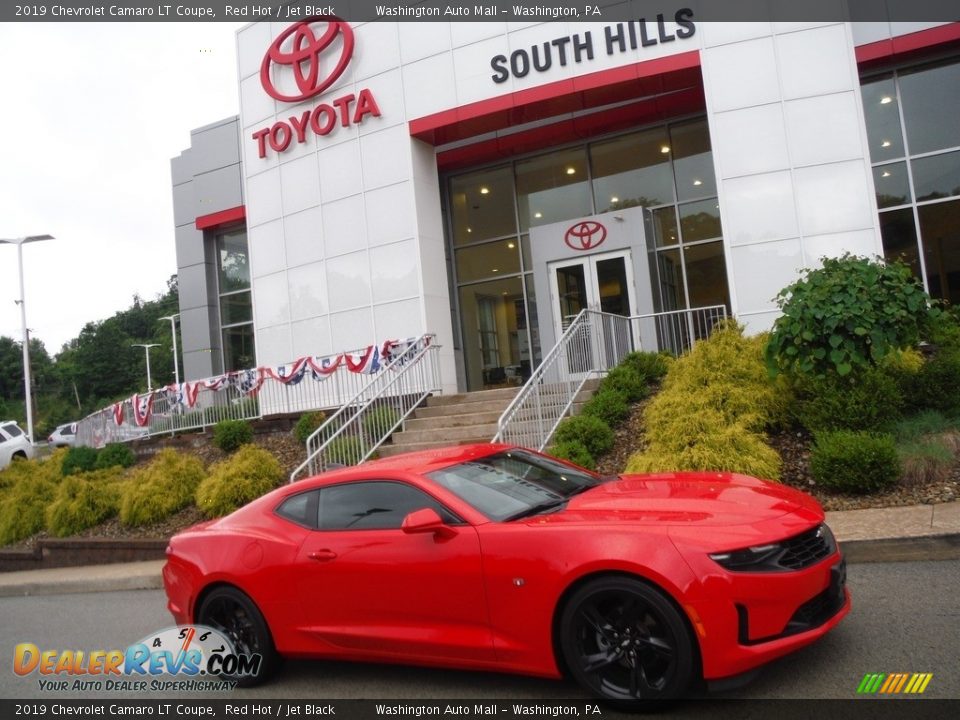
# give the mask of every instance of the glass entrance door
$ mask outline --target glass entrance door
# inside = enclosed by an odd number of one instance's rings
[[[548,264],[556,332],[556,338],[560,337],[579,312],[586,308],[596,309],[606,313],[627,316],[635,314],[634,286],[630,251],[621,251],[556,262]]]

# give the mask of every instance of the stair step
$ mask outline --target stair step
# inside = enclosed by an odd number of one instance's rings
[[[441,428],[458,427],[467,425],[488,424],[496,424],[502,414],[502,409],[488,411],[446,415],[421,417],[418,410],[411,419],[404,422],[404,431],[414,431]]]
[[[455,444],[462,441],[489,441],[496,433],[498,426],[494,423],[453,427],[443,427],[424,430],[406,431],[394,434],[392,440],[394,445],[405,445],[436,441],[445,441],[451,444]]]
[[[427,403],[428,407],[437,407],[454,404],[475,403],[483,403],[491,401],[502,400],[507,404],[513,399],[519,390],[519,387],[510,387],[491,390],[478,391],[448,395],[435,395],[428,398]]]
[[[495,412],[499,415],[508,407],[510,399],[494,400],[457,404],[445,404],[437,406],[430,405],[418,408],[415,412],[415,419],[455,416],[470,413],[480,413]]]
[[[430,442],[422,442],[403,445],[396,445],[390,444],[382,445],[377,451],[379,457],[389,457],[410,452],[448,447],[452,445],[465,444],[472,444],[471,441],[456,442],[442,441],[432,441]],[[475,441],[476,442],[489,442],[489,438]]]

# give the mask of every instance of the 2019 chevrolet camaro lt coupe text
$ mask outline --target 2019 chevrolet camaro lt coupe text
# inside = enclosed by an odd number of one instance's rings
[[[407,454],[330,472],[273,491],[228,516],[190,529],[171,539],[163,575],[171,613],[179,625],[195,623],[216,628],[233,640],[239,652],[261,654],[260,672],[245,681],[263,681],[283,656],[379,661],[512,672],[558,678],[567,673],[595,695],[624,706],[683,696],[702,683],[738,675],[808,644],[830,631],[850,610],[843,559],[815,499],[787,487],[736,474],[710,472],[602,477],[533,451],[502,445],[476,445]]]

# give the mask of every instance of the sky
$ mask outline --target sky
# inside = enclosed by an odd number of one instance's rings
[[[26,244],[23,249],[27,324],[31,337],[41,340],[52,357],[89,322],[102,320],[131,305],[135,293],[150,300],[166,290],[168,278],[176,272],[170,160],[190,145],[190,130],[238,113],[235,32],[243,23],[0,23],[0,239],[49,234],[56,240]],[[0,336],[22,339],[16,246],[0,243]]]

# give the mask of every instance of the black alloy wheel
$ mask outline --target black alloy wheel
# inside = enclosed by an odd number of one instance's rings
[[[265,620],[253,601],[244,593],[233,587],[226,586],[217,588],[204,598],[197,616],[197,622],[219,631],[231,641],[237,653],[247,655],[259,654],[261,659],[258,671],[255,675],[223,675],[224,679],[235,680],[240,687],[251,687],[262,683],[277,669],[280,660]]]
[[[629,709],[651,709],[666,700],[682,698],[689,692],[697,671],[695,664],[696,653],[690,631],[672,602],[658,590],[642,581],[626,577],[608,577],[592,581],[575,591],[562,611],[560,628],[562,653],[571,674],[586,689],[612,704]]]

